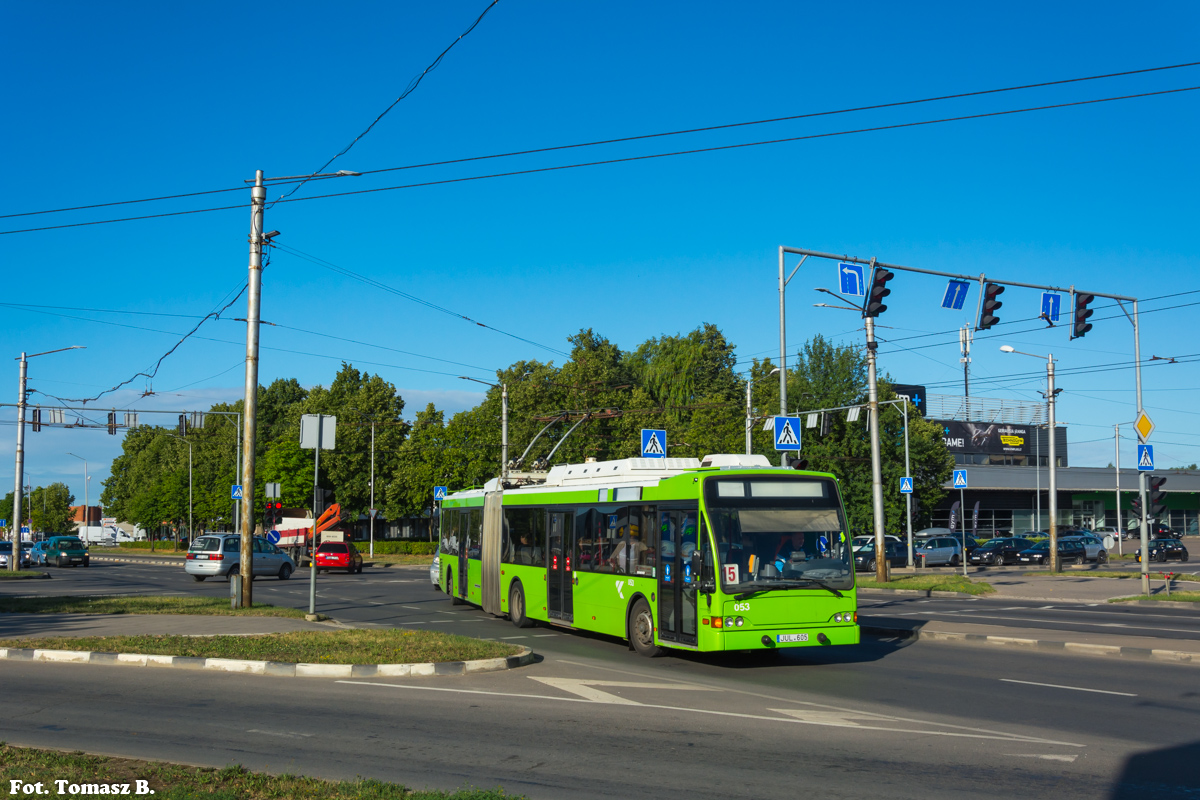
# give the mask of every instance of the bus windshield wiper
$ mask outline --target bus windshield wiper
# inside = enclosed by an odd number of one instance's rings
[[[809,584],[814,584],[834,594],[838,597],[843,597],[841,592],[829,585],[815,578],[802,577],[797,579],[775,581],[768,585],[749,583],[740,584],[739,588],[744,587],[736,597],[740,600],[744,600],[756,594],[774,590],[796,588]]]
[[[794,580],[797,582],[807,582],[818,586],[832,593],[840,598],[844,596],[842,593],[828,584],[820,580],[809,577],[802,577]]]

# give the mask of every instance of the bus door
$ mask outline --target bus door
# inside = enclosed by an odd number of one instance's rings
[[[461,598],[467,598],[469,581],[468,576],[469,570],[468,561],[469,543],[468,539],[469,511],[463,510],[455,513],[458,548],[458,565],[456,573],[458,586],[457,595]]]
[[[573,589],[575,573],[572,558],[574,547],[572,526],[574,515],[568,512],[550,511],[548,515],[547,534],[547,581],[548,615],[550,619],[557,619],[567,622],[573,622]]]
[[[658,639],[693,645],[697,644],[697,620],[696,607],[699,576],[692,572],[692,555],[698,547],[698,510],[659,509],[659,540],[660,566],[658,572]]]

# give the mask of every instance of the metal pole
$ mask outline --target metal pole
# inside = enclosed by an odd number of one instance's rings
[[[905,496],[906,504],[906,522],[908,553],[907,566],[912,569],[914,565],[912,519],[912,494],[908,492]],[[905,475],[911,477],[909,438],[909,426],[907,409],[908,401],[901,401],[900,406],[903,413],[904,425],[905,455]]]
[[[188,534],[189,549],[194,538],[193,517],[193,450],[191,442],[187,442],[189,449],[189,516]]]
[[[884,514],[882,486],[879,430],[879,410],[876,371],[876,352],[877,344],[874,337],[874,317],[865,317],[867,344],[870,436],[871,444],[872,487],[876,562],[876,582],[885,583],[888,579],[888,562],[886,555],[884,533]]]
[[[236,443],[235,474],[234,483],[241,484],[242,437],[242,414],[238,411],[237,416]],[[233,513],[233,531],[240,531],[240,503],[235,502]]]
[[[752,423],[752,373],[747,377],[746,398],[745,437],[745,455],[751,455],[752,445],[751,439],[752,437],[751,429]]]
[[[315,557],[317,546],[317,521],[321,512],[319,505],[319,457],[322,441],[322,429],[323,415],[317,414],[317,430],[314,467],[313,508],[313,524],[311,533],[310,558],[309,605],[308,615],[315,615],[316,581],[316,575],[317,571]]]
[[[1041,436],[1039,431],[1038,435],[1035,439],[1035,467],[1036,489],[1035,497],[1036,511],[1036,518],[1035,530],[1039,532],[1042,530],[1041,521],[1040,455],[1040,440]]]
[[[1138,489],[1141,502],[1140,534],[1141,554],[1142,591],[1146,596],[1150,594],[1148,560],[1148,544],[1149,540],[1148,519],[1148,506],[1146,472],[1139,470],[1138,477],[1139,484]],[[1138,308],[1138,302],[1132,300],[1135,355],[1135,369],[1137,416],[1138,420],[1144,412],[1142,401],[1142,384],[1140,350],[1140,338]],[[1145,443],[1144,437],[1138,432],[1138,443]]]
[[[1057,551],[1057,477],[1056,452],[1054,361],[1051,353],[1047,358],[1049,432],[1049,512],[1050,516],[1049,529],[1049,554],[1050,570],[1055,573],[1061,569]]]
[[[373,559],[374,555],[373,551],[374,539],[374,524],[376,512],[374,496],[375,464],[375,420],[372,418],[371,429],[371,469],[370,492],[371,497],[370,502],[370,543],[369,556]]]
[[[507,383],[501,383],[502,395],[502,464],[500,488],[503,489],[508,477],[508,400]]]
[[[1116,517],[1117,539],[1119,554],[1123,556],[1123,535],[1124,527],[1122,519],[1120,497],[1120,467],[1119,444],[1119,424],[1114,426],[1115,464],[1115,472],[1116,484],[1115,488],[1116,508]]]
[[[780,334],[780,416],[787,416],[786,353],[785,308],[785,292],[786,284],[784,272],[784,247],[779,248],[779,312]],[[781,465],[786,466],[787,456],[785,452],[781,457]]]
[[[90,479],[88,475],[88,469],[86,459],[85,462],[85,472],[84,476],[85,484],[85,503],[84,512],[85,538],[85,543],[87,540],[87,535],[90,531],[90,497],[89,493],[90,485]]]
[[[263,171],[258,169],[252,193],[249,263],[244,410],[245,416],[244,427],[245,449],[242,459],[241,537],[240,542],[241,608],[252,607],[252,585],[254,517],[253,511],[255,476],[256,425],[259,348],[259,327],[261,299],[263,213],[266,193],[263,184]]]
[[[967,556],[965,540],[965,490],[960,487],[960,516],[962,528],[961,536],[963,573],[964,577],[967,577]]]
[[[20,358],[19,373],[18,415],[16,438],[15,465],[15,479],[12,534],[13,556],[9,560],[8,567],[10,571],[17,571],[19,565],[20,537],[22,514],[23,475],[24,457],[24,436],[27,380],[27,355],[23,351]]]

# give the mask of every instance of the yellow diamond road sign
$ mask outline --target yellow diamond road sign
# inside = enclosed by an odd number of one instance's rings
[[[1154,428],[1154,424],[1143,410],[1139,416],[1135,423],[1135,428],[1143,441],[1148,440]]]

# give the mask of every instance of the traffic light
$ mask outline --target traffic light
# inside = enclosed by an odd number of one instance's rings
[[[115,435],[117,424],[115,411],[113,411],[108,413],[107,422],[107,430],[110,435]]]
[[[178,432],[181,437],[185,437],[187,433],[187,422],[186,417],[183,413],[178,416]]]
[[[821,437],[827,436],[831,433],[833,420],[832,415],[826,413],[822,413],[821,424]]]
[[[798,470],[808,470],[809,463],[807,459],[799,455],[792,455],[791,453],[787,453],[785,457],[786,459],[786,467]]]
[[[1095,296],[1091,294],[1086,294],[1076,293],[1075,300],[1074,320],[1072,338],[1081,338],[1094,327],[1086,320],[1094,313],[1093,309],[1088,308],[1088,305],[1094,301]]]
[[[31,417],[32,432],[39,432],[41,428],[41,413],[40,409],[36,408],[32,410]]]
[[[1148,508],[1149,516],[1156,519],[1160,519],[1166,513],[1165,498],[1165,493],[1162,488],[1167,481],[1167,477],[1154,476],[1150,476],[1148,498]]]
[[[273,528],[279,525],[282,517],[282,503],[277,501],[273,503],[272,516],[272,526]]]
[[[1131,509],[1136,519],[1140,521],[1142,507],[1140,493],[1135,493],[1131,501]]]
[[[1002,294],[1006,288],[1002,285],[993,283],[986,283],[984,290],[984,297],[976,330],[986,330],[997,324],[1000,320],[994,312],[1002,306],[1002,302],[997,299],[998,295]]]
[[[893,272],[876,266],[873,274],[871,286],[867,298],[864,316],[877,317],[883,312],[887,310],[887,306],[881,301],[892,292],[886,285],[894,276]]]

